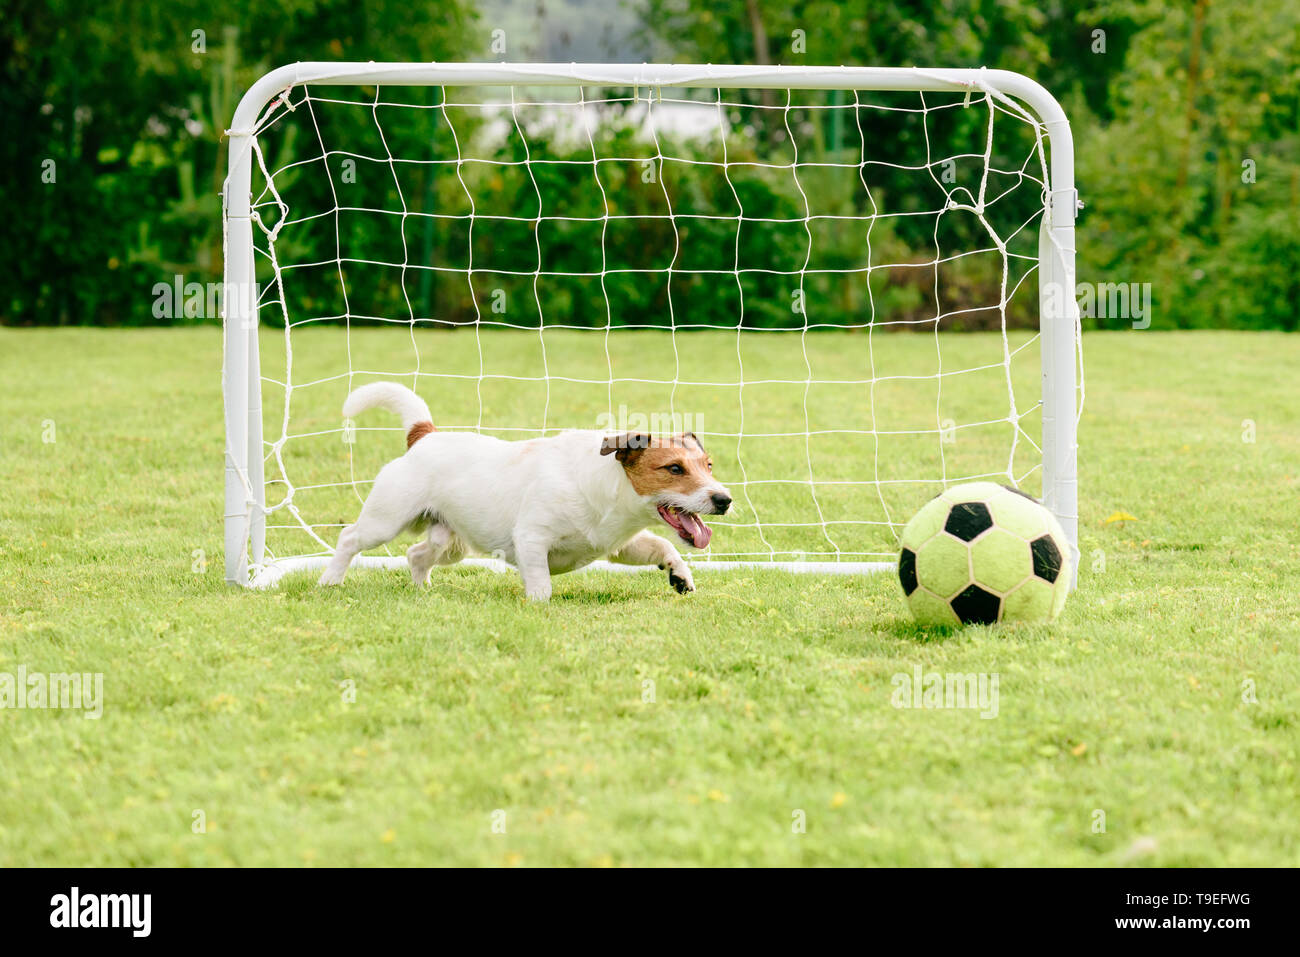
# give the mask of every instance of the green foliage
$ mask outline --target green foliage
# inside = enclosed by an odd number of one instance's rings
[[[1155,304],[1152,325],[1300,329],[1300,281],[1296,270],[1300,249],[1300,150],[1300,6],[1281,0],[1252,3],[1249,16],[1229,3],[1198,2],[1107,4],[1105,12],[1126,12],[1144,25],[1134,36],[1127,58],[1130,68],[1115,77],[1112,87],[1113,120],[1099,124],[1082,109],[1074,114],[1081,190],[1091,206],[1080,221],[1079,274],[1082,281],[1151,282]]]
[[[736,193],[719,173],[718,137],[668,143],[655,180],[643,183],[639,170],[602,162],[599,175],[614,210],[644,217],[599,241],[588,225],[478,220],[472,237],[463,222],[438,217],[467,203],[518,217],[542,196],[545,214],[602,215],[590,166],[533,166],[536,186],[518,169],[445,165],[460,149],[441,110],[382,110],[383,144],[368,104],[326,111],[331,148],[367,142],[369,156],[436,161],[389,175],[386,162],[357,172],[374,205],[400,217],[340,217],[338,238],[361,258],[410,264],[405,274],[353,264],[340,275],[300,271],[287,295],[295,318],[350,314],[457,324],[491,316],[490,295],[503,288],[514,302],[540,298],[542,314],[575,324],[787,326],[802,321],[792,309],[792,287],[801,289],[811,323],[930,322],[940,312],[953,329],[995,326],[1001,272],[995,257],[977,256],[935,267],[934,216],[907,216],[943,203],[926,170],[901,167],[928,160],[926,133],[944,156],[980,136],[983,110],[931,110],[925,129],[904,112],[820,110],[813,95],[787,104],[785,91],[735,91],[728,146],[730,163],[806,161],[855,165],[865,154],[900,166],[863,166],[861,183],[832,174],[833,166],[801,166],[799,183],[770,169],[730,167]],[[678,62],[978,66],[1018,70],[1035,77],[1063,101],[1075,127],[1079,189],[1088,206],[1079,220],[1079,280],[1151,284],[1154,325],[1297,329],[1300,244],[1300,8],[1288,0],[1257,0],[1246,17],[1230,4],[1205,0],[961,0],[885,3],[647,0],[636,8],[651,58]],[[0,27],[7,176],[0,191],[11,224],[0,240],[13,279],[0,306],[0,323],[155,323],[148,292],[160,281],[218,282],[221,268],[220,191],[226,164],[223,131],[243,90],[267,68],[300,59],[473,60],[473,0],[435,4],[295,0],[281,4],[54,0],[15,0]],[[311,161],[319,144],[309,123],[300,116],[266,144],[281,173],[295,210],[332,211],[329,179]],[[449,122],[486,157],[518,162],[526,155],[589,159],[588,146],[545,131],[488,142],[483,118],[460,114]],[[332,255],[333,235],[303,227],[283,231],[280,252],[288,263]],[[614,112],[596,144],[601,157],[656,155]],[[978,248],[988,237],[972,216],[946,215],[939,220],[941,250]],[[814,232],[747,221],[740,237],[729,221],[666,216],[673,212],[788,220],[821,215]],[[509,264],[509,273],[536,267],[539,241],[546,271],[576,274],[568,278],[477,274],[478,265]],[[591,252],[602,250],[634,267],[674,272],[591,272]],[[739,282],[708,269],[798,270],[812,245],[814,262],[803,276],[744,271]],[[1031,288],[1008,307],[1013,325],[1035,322]],[[1009,168],[1018,168],[1021,130],[1004,117]],[[1009,221],[1036,201],[1031,183],[1005,204]],[[407,101],[437,106],[440,90],[414,90]],[[831,92],[820,105],[846,105],[846,93]],[[463,270],[471,249],[477,268],[472,285]],[[1102,316],[1096,325],[1126,325],[1127,318]],[[862,217],[884,212],[867,235]]]
[[[1079,281],[1152,283],[1154,325],[1297,329],[1300,324],[1300,283],[1296,278],[1300,214],[1300,9],[1291,0],[1259,0],[1245,15],[1238,5],[1206,0],[1112,0],[1078,3],[1031,0],[949,0],[943,3],[842,4],[831,2],[791,3],[758,0],[719,7],[704,0],[650,0],[647,23],[661,55],[681,61],[986,66],[1018,70],[1036,78],[1064,102],[1075,132],[1079,188],[1088,206],[1078,222]],[[1102,318],[1096,324],[1127,326],[1127,317]],[[1245,182],[1247,160],[1253,163],[1256,182]]]
[[[0,322],[137,324],[154,321],[149,290],[181,273],[187,281],[219,281],[221,270],[220,187],[225,174],[225,130],[241,93],[268,68],[300,60],[378,59],[421,60],[461,58],[473,11],[456,0],[426,6],[391,0],[288,0],[273,4],[239,0],[217,4],[195,0],[15,0],[0,21],[0,114],[6,134],[0,147],[11,174],[0,180],[0,196],[10,224],[0,235],[0,253],[13,275],[0,306]],[[54,161],[55,182],[43,181],[44,162]]]
[[[382,110],[373,108],[374,90],[363,89],[346,102],[300,98],[258,137],[285,214],[259,174],[252,185],[264,226],[286,217],[275,247],[290,318],[349,317],[357,323],[408,319],[445,325],[499,320],[504,295],[511,325],[641,326],[782,328],[801,325],[800,308],[818,326],[932,321],[938,302],[956,328],[996,325],[1003,267],[984,226],[967,212],[936,217],[952,190],[978,191],[978,160],[955,161],[952,186],[942,186],[927,158],[926,132],[982,150],[990,115],[985,103],[962,110],[960,96],[931,97],[938,109],[923,119],[917,95],[899,96],[855,111],[842,91],[793,93],[785,106],[735,102],[718,112],[708,90],[694,107],[714,130],[690,132],[655,117],[666,109],[683,110],[684,91],[648,107],[642,91],[587,88],[601,119],[581,134],[583,108],[573,105],[512,110],[466,102],[475,92],[459,90],[444,104],[441,91],[385,87]],[[1017,174],[1002,174],[991,188],[1004,194],[987,217],[1007,238],[1036,215],[1039,190],[1015,187]],[[1037,161],[1029,127],[1005,117],[995,165],[1009,171]],[[907,165],[877,160],[867,143],[896,142]],[[1037,243],[1032,227],[1011,242],[1022,256]],[[1030,294],[1011,297],[1012,317],[1025,321]],[[321,138],[298,164],[289,137],[312,141]],[[261,282],[275,283],[270,254],[259,259]],[[958,249],[984,251],[964,259],[951,258]]]

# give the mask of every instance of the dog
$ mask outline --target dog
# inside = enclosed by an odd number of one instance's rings
[[[730,491],[713,477],[711,459],[693,432],[659,438],[640,431],[611,435],[596,431],[567,431],[554,436],[513,442],[474,433],[436,431],[428,405],[412,391],[394,382],[368,383],[349,394],[342,408],[345,419],[376,406],[399,415],[407,440],[407,452],[381,468],[356,522],[342,530],[332,559],[318,581],[322,585],[340,585],[353,558],[362,551],[389,542],[405,530],[427,528],[426,538],[407,550],[410,573],[416,585],[428,584],[433,566],[455,564],[471,551],[500,556],[519,570],[528,600],[547,601],[552,593],[551,576],[578,569],[603,556],[623,565],[654,565],[667,570],[669,582],[680,594],[695,591],[691,571],[672,542],[645,529],[658,522],[668,527],[687,545],[703,550],[713,534],[700,515],[724,515],[733,503]]]

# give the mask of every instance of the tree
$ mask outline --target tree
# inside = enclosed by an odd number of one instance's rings
[[[9,226],[0,236],[0,252],[12,273],[11,291],[0,303],[0,321],[23,323],[135,323],[153,321],[148,301],[153,284],[174,271],[200,283],[219,280],[220,203],[218,195],[225,165],[223,134],[238,96],[264,71],[285,62],[315,59],[463,59],[475,14],[465,0],[422,5],[396,0],[284,0],[272,5],[243,0],[222,4],[196,0],[14,0],[0,22],[1,106],[8,175],[0,180]]]

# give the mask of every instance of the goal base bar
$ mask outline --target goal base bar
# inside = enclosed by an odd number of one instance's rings
[[[897,565],[892,562],[820,562],[810,561],[788,562],[702,561],[689,564],[692,571],[766,570],[793,573],[832,575],[856,575],[895,572]],[[276,586],[284,576],[290,573],[323,569],[330,560],[329,555],[297,558],[287,558],[272,562],[255,569],[248,586],[257,590]],[[408,570],[409,566],[405,557],[373,557],[361,556],[354,560],[349,570],[368,569]],[[629,572],[660,571],[656,565],[628,565],[598,560],[572,573],[599,572]],[[513,566],[500,559],[484,558],[469,558],[461,561],[458,565],[482,568],[497,572],[516,571]]]

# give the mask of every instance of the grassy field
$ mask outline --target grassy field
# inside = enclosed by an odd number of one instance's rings
[[[420,592],[400,573],[354,574],[342,588],[322,592],[300,577],[266,594],[233,590],[221,581],[221,342],[217,330],[0,330],[4,482],[0,493],[0,672],[103,672],[103,718],[56,710],[0,710],[0,865],[725,865],[1300,865],[1300,594],[1300,407],[1294,390],[1300,338],[1269,334],[1128,332],[1087,336],[1088,400],[1081,427],[1081,583],[1058,624],[926,632],[911,626],[895,579],[701,572],[698,593],[680,598],[656,575],[583,574],[560,578],[549,606],[525,606],[517,577],[473,569],[435,570],[434,587]],[[432,383],[431,404],[447,423],[558,423],[605,408],[606,396],[559,388],[547,399],[504,380]],[[924,672],[998,674],[999,713],[894,708],[894,675]],[[342,482],[400,447],[394,433],[363,433],[352,460],[336,434],[287,442],[286,464],[296,485]],[[916,477],[936,437],[923,447],[813,449],[820,476]],[[295,392],[294,431],[334,430],[345,381]],[[863,367],[867,337],[828,333],[806,341],[819,375]],[[341,368],[330,330],[295,337],[295,382],[315,381]],[[458,333],[421,343],[421,369],[478,368],[474,337]],[[1005,424],[958,434],[948,475],[964,475],[1008,440]],[[832,503],[838,513],[904,519],[925,497],[919,488]],[[786,388],[744,406],[750,430],[757,415],[802,431],[801,398]],[[297,500],[324,527],[353,517],[357,492],[350,486]],[[803,354],[771,338],[737,360],[746,373],[803,365]],[[933,372],[934,340],[896,336],[888,344],[900,368]],[[811,398],[809,417],[840,421],[865,413],[860,391]],[[702,410],[725,432],[737,412],[699,389],[670,397],[675,409]],[[874,397],[899,422],[924,408],[934,427],[934,379],[921,394]],[[944,380],[945,394],[977,423],[990,385]],[[535,369],[519,336],[487,342],[491,360]],[[948,361],[1002,349],[996,336],[945,340]],[[792,494],[742,506],[735,521],[805,508]],[[791,452],[779,443],[746,459],[746,468],[775,476]],[[726,353],[723,344],[686,336],[688,369]],[[390,342],[370,332],[351,336],[356,369]],[[746,551],[757,533],[720,525],[715,542]],[[726,446],[710,448],[726,478],[738,464]],[[1033,362],[1015,363],[1016,388],[1033,386]],[[885,526],[865,526],[858,540],[866,551]],[[794,535],[781,549],[825,549]],[[279,436],[279,418],[268,410],[268,439]],[[660,408],[663,396],[628,397]]]

